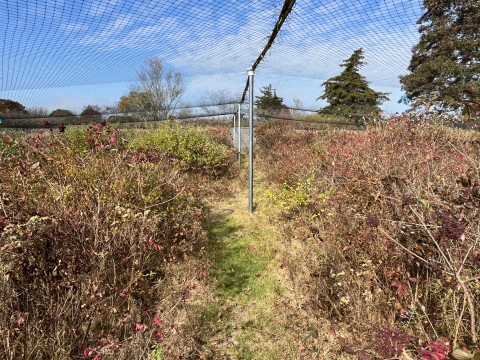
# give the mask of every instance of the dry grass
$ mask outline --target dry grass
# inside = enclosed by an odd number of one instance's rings
[[[76,357],[85,358],[146,359],[155,343],[167,357],[195,357],[198,351],[195,345],[195,296],[203,291],[205,269],[200,260],[202,251],[208,240],[204,225],[206,214],[204,202],[208,193],[227,194],[228,190],[222,180],[235,174],[235,154],[232,148],[217,142],[226,131],[210,129],[210,133],[171,126],[165,131],[161,129],[119,131],[102,122],[89,127],[71,128],[64,135],[46,131],[36,135],[8,134],[0,138],[1,209],[0,226],[0,331],[1,337],[0,358],[58,359]],[[135,146],[143,140],[150,143],[148,148]],[[156,141],[167,148],[156,147]],[[213,133],[216,140],[208,140]]]
[[[478,319],[480,315],[473,299],[479,296],[479,281],[473,278],[480,270],[478,260],[479,169],[478,134],[427,125],[392,124],[381,129],[372,129],[365,132],[331,131],[298,133],[284,125],[259,131],[257,140],[262,167],[269,183],[266,197],[278,207],[284,217],[281,224],[284,240],[290,247],[284,254],[284,262],[295,285],[297,298],[303,298],[302,315],[304,327],[308,327],[317,318],[331,321],[337,334],[340,328],[350,334],[343,341],[345,351],[351,344],[362,356],[377,357],[381,348],[360,350],[365,342],[378,343],[383,334],[371,327],[394,329],[398,327],[422,341],[432,341],[444,335],[455,345],[475,346],[477,334],[480,329]],[[394,346],[388,356],[397,356]]]

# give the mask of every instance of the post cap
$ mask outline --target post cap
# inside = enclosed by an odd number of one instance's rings
[[[249,77],[251,75],[254,75],[254,71],[253,70],[249,70],[248,73]]]

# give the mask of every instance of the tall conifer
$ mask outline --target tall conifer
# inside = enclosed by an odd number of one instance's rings
[[[331,78],[322,84],[325,88],[324,94],[318,98],[326,101],[330,104],[319,111],[322,112],[332,112],[340,114],[378,114],[381,110],[378,106],[387,100],[389,100],[386,93],[377,92],[369,87],[369,83],[359,72],[359,68],[365,64],[362,47],[354,52],[351,56],[340,65],[345,68],[340,75]]]
[[[411,73],[400,77],[401,84],[409,99],[421,99],[426,100],[434,97],[440,99],[442,107],[447,107],[452,104],[453,98],[448,95],[453,93],[461,94],[463,90],[473,87],[478,91],[480,87],[478,82],[480,75],[480,2],[476,0],[424,0],[423,5],[425,12],[416,23],[421,25],[419,31],[421,35],[419,42],[412,50],[412,57],[408,69]],[[418,101],[416,104],[420,105],[426,101]]]
[[[262,96],[256,96],[257,99],[256,104],[259,109],[267,111],[271,110],[272,111],[279,111],[282,106],[283,102],[283,98],[277,96],[276,91],[273,89],[271,83],[269,86],[263,87],[260,91],[262,94]]]

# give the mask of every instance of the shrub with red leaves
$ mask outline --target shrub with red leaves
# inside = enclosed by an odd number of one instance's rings
[[[43,128],[48,130],[53,131],[51,124],[47,121],[43,121]]]
[[[403,194],[402,197],[402,205],[405,206],[415,205],[416,203],[409,195],[405,194]]]
[[[371,330],[374,336],[375,342],[375,346],[378,352],[385,358],[390,358],[399,356],[402,352],[402,350],[412,346],[415,344],[416,340],[414,337],[404,332],[399,329],[390,329],[386,327],[377,327],[373,326]]]
[[[437,239],[444,238],[454,240],[459,240],[466,228],[460,224],[454,219],[446,213],[441,214],[442,225],[438,234],[437,235]]]
[[[368,214],[366,218],[366,222],[367,226],[374,228],[377,228],[379,226],[379,222],[378,218],[377,218],[373,215],[372,214]]]

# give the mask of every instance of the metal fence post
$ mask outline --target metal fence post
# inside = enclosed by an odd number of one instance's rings
[[[248,71],[249,83],[249,212],[253,214],[253,138],[254,134],[253,133],[253,118],[254,84],[254,73],[253,69]]]
[[[239,166],[241,163],[241,105],[239,102],[238,107],[238,158]]]
[[[236,117],[234,114],[233,119],[233,144],[235,148],[236,140]]]

